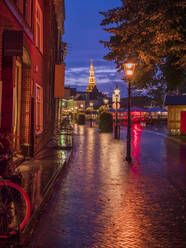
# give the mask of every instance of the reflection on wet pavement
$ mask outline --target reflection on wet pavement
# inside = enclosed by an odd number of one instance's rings
[[[54,142],[50,142],[46,148],[36,156],[33,160],[29,160],[22,163],[17,169],[22,175],[22,182],[21,184],[23,188],[24,188],[28,195],[31,203],[31,208],[32,212],[36,211],[40,205],[51,181],[53,177],[55,177],[56,173],[61,170],[65,160],[69,155],[67,154],[70,152],[63,150],[57,150],[53,143]]]
[[[186,203],[185,195],[186,191],[186,157],[184,154],[186,150],[186,146],[183,146],[156,134],[150,134],[139,127],[132,130],[132,152],[133,162],[130,168],[124,160],[126,152],[126,130],[123,126],[121,130],[121,140],[114,140],[112,134],[106,133],[101,133],[95,128],[89,128],[82,126],[75,126],[74,133],[74,153],[72,161],[68,170],[62,179],[42,216],[30,243],[27,247],[39,247],[46,248],[50,247],[61,248],[120,248],[154,248],[158,247],[165,248],[182,248],[186,247],[186,213],[185,209]]]

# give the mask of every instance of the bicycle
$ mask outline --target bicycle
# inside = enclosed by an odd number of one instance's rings
[[[24,189],[20,185],[20,175],[15,173],[9,169],[9,165],[11,158],[11,153],[7,146],[6,147],[0,138],[0,239],[6,239],[16,235],[20,233],[20,232],[25,226],[28,222],[30,215],[31,210],[30,201],[28,196]],[[9,143],[5,142],[6,146]]]

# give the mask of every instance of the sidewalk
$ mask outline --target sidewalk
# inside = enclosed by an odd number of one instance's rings
[[[31,206],[31,214],[29,222],[21,233],[20,238],[20,243],[23,244],[32,230],[42,208],[52,193],[56,183],[63,169],[69,162],[72,154],[72,136],[61,131],[49,142],[43,150],[36,155],[33,159],[24,161],[15,169],[20,172],[22,176],[22,186],[28,194],[30,200]],[[71,144],[69,147],[69,142],[71,142]]]
[[[176,142],[181,144],[186,145],[186,136],[169,136],[171,135],[167,136],[168,138]]]

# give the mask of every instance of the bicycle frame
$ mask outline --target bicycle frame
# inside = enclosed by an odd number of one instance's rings
[[[26,212],[24,218],[20,224],[19,225],[18,230],[14,231],[16,230],[11,231],[6,235],[0,233],[0,238],[9,238],[11,235],[15,235],[20,229],[20,231],[24,228],[28,221],[30,216],[31,208],[30,202],[29,198],[27,194],[22,187],[10,181],[2,179],[0,179],[0,187],[6,187],[11,189],[12,188],[20,193],[24,200],[26,207]]]

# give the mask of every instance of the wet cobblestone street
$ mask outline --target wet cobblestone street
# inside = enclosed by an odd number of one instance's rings
[[[130,167],[125,161],[126,151],[126,128],[121,128],[121,136],[120,140],[114,140],[112,134],[108,133],[99,133],[98,129],[76,125],[74,128],[74,146],[73,157],[71,162],[66,169],[65,173],[58,184],[52,197],[43,211],[39,222],[29,242],[25,247],[34,248],[151,248],[182,248],[186,247],[186,157],[186,145],[180,144],[168,139],[165,135],[143,130],[139,126],[132,130],[132,152],[133,162]]]

